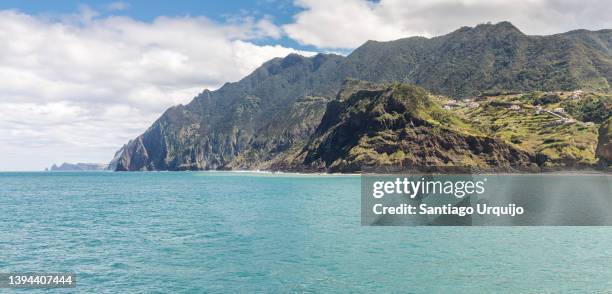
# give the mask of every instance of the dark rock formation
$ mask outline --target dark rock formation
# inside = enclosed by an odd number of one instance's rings
[[[610,165],[612,165],[612,119],[611,117],[600,126],[599,132],[598,143],[596,151],[596,154],[599,159],[599,163],[602,168],[609,168]]]
[[[281,170],[292,165],[295,161],[295,155],[300,152],[318,126],[325,111],[326,106],[330,99],[321,97],[306,97],[297,100],[291,107],[283,111],[257,133],[249,143],[247,147],[226,167],[230,169],[238,169]]]
[[[311,170],[336,172],[383,171],[393,170],[398,171],[461,171],[504,171],[537,169],[534,158],[509,144],[482,134],[430,99],[428,93],[420,87],[401,84],[382,86],[376,90],[368,89],[356,91],[345,100],[335,100],[330,103],[320,125],[304,152],[302,165]]]

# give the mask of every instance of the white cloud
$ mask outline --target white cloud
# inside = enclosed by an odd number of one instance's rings
[[[119,11],[128,9],[130,5],[128,3],[121,1],[116,1],[118,2],[113,2],[107,5],[107,10],[112,11]]]
[[[221,25],[203,17],[160,17],[151,22],[143,22],[125,17],[99,17],[95,11],[83,6],[80,14],[58,19],[37,17],[13,11],[0,11],[0,122],[0,170],[40,169],[54,162],[71,161],[109,161],[116,149],[145,130],[167,107],[180,103],[186,103],[205,88],[216,88],[226,82],[239,80],[268,59],[289,54],[295,50],[280,46],[258,46],[249,41],[256,38],[278,38],[281,31],[267,18],[253,19]]]
[[[313,45],[322,48],[354,48],[369,40],[385,41],[417,35],[424,36],[435,36],[450,32],[462,26],[473,26],[479,23],[489,22],[510,21],[527,34],[549,34],[563,32],[579,28],[600,29],[612,27],[612,7],[609,0],[587,0],[581,1],[563,0],[559,1],[547,0],[518,0],[514,1],[498,0],[383,0],[376,2],[361,0],[296,0],[295,4],[305,9],[293,17],[295,21],[282,27],[288,36],[303,44]]]

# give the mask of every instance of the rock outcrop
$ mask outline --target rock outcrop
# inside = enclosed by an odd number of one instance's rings
[[[599,129],[598,146],[597,144],[596,154],[599,160],[600,167],[605,168],[609,168],[612,163],[612,118],[610,118],[602,124]]]
[[[534,159],[527,153],[516,148],[509,144],[481,133],[431,99],[430,94],[420,87],[402,84],[380,85],[379,89],[373,90],[370,84],[348,94],[351,90],[344,91],[340,96],[347,96],[346,100],[337,100],[330,102],[319,126],[308,145],[304,148],[303,161],[298,164],[309,170],[332,172],[389,171],[508,171],[537,169]]]

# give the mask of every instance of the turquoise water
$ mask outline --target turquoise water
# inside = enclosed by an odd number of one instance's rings
[[[0,173],[0,272],[77,272],[78,287],[73,289],[54,289],[49,292],[171,293],[226,292],[312,293],[325,292],[388,292],[447,293],[451,292],[539,293],[612,291],[612,227],[360,227],[360,178],[356,176],[312,176],[206,172],[152,173],[90,173]]]

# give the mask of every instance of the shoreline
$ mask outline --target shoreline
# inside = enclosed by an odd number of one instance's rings
[[[360,173],[337,173],[315,172],[302,172],[280,171],[254,170],[198,170],[170,171],[166,170],[162,171],[118,171],[103,170],[101,171],[11,171],[0,171],[0,174],[17,173],[42,173],[46,174],[57,173],[61,174],[72,173],[128,173],[126,174],[135,173],[201,173],[220,174],[224,173],[233,174],[238,174],[275,175],[314,176],[321,176],[325,177],[330,176],[391,176],[395,175],[416,176],[422,175],[451,176],[471,175],[474,176],[526,176],[535,175],[554,176],[585,175],[593,175],[612,176],[612,172],[608,171],[586,170],[578,170],[534,172],[493,172],[471,173],[459,172],[455,173],[441,172],[416,172],[412,171],[389,173],[362,172]]]

